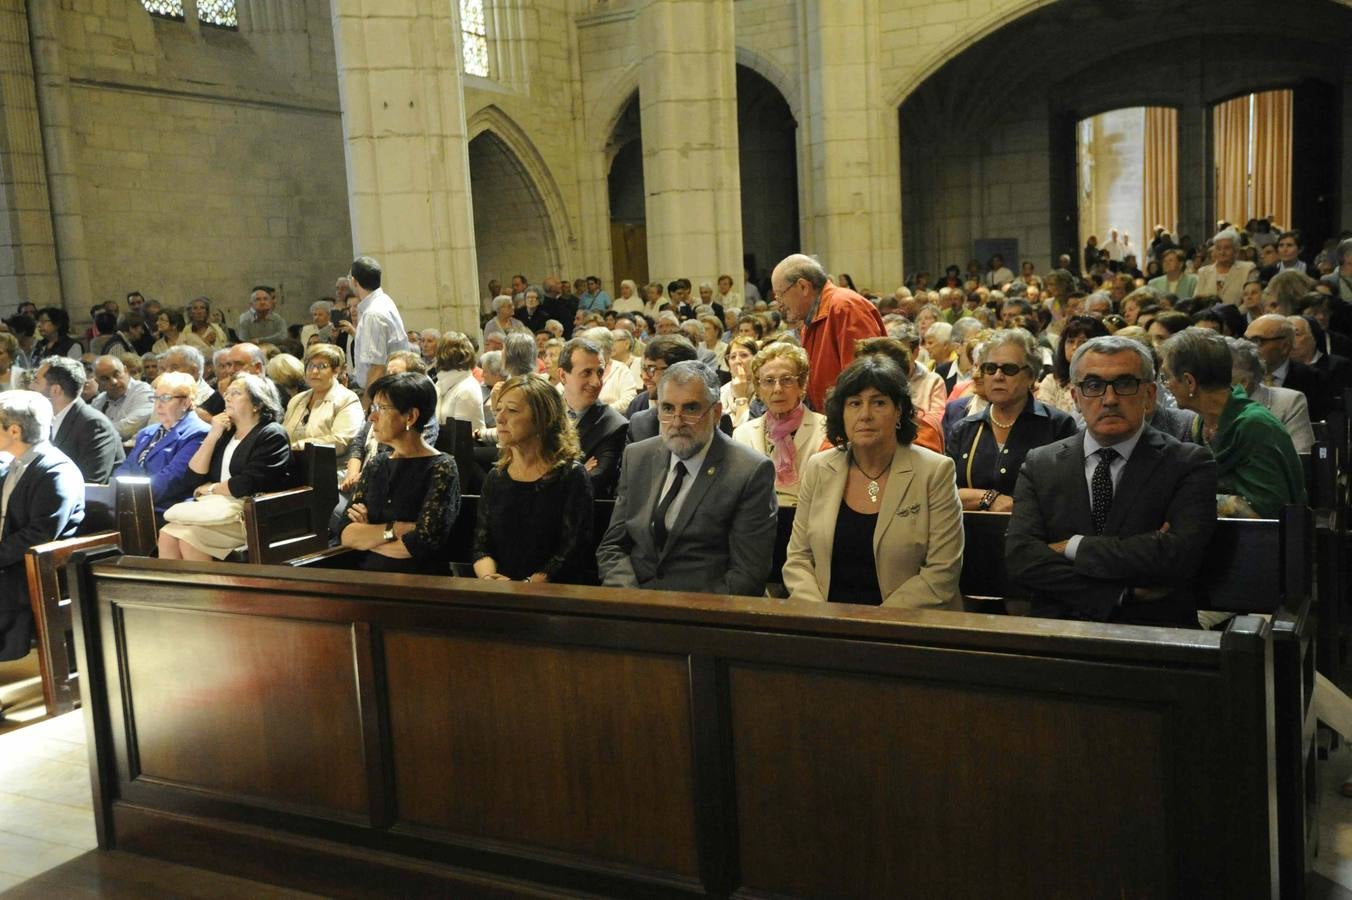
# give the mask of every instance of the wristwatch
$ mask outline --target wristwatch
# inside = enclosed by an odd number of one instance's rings
[[[385,526],[383,533],[383,540],[386,542],[393,542],[396,538],[393,521]]]

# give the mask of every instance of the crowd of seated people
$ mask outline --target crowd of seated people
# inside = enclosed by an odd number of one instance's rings
[[[1031,263],[966,279],[956,265],[934,289],[923,275],[883,296],[836,281],[817,260],[795,254],[737,292],[731,276],[693,292],[689,280],[622,285],[614,304],[595,278],[576,296],[568,279],[515,277],[508,292],[493,284],[478,330],[412,332],[382,287],[379,264],[362,257],[310,311],[313,325],[288,326],[278,313],[275,290],[256,286],[237,324],[202,296],[178,310],[130,292],[125,310],[103,303],[89,332],[73,337],[65,311],[26,304],[0,330],[0,394],[32,392],[49,412],[39,441],[18,406],[6,483],[30,450],[69,462],[84,483],[103,484],[116,474],[150,478],[164,558],[224,559],[245,541],[237,507],[246,496],[297,485],[294,455],[311,442],[335,446],[341,495],[330,536],[365,569],[447,574],[452,552],[485,579],[544,580],[758,595],[781,578],[789,595],[825,601],[935,607],[953,603],[962,560],[962,510],[1011,512],[1010,576],[1043,598],[1036,608],[1046,615],[1188,624],[1180,583],[1158,584],[1142,562],[1150,552],[1189,559],[1218,514],[1268,517],[1306,495],[1298,455],[1352,373],[1352,237],[1309,263],[1309,276],[1286,264],[1262,265],[1247,233],[1227,226],[1195,253],[1152,241],[1153,278],[1095,264],[1081,277],[1062,265],[1040,275]],[[1104,566],[1143,598],[1133,611],[1077,597],[1091,566]],[[1164,464],[1180,486],[1149,509],[1110,499],[1119,489],[1132,492]],[[449,547],[463,485],[483,482],[471,547]],[[798,507],[784,571],[771,572],[779,511]],[[80,498],[66,498],[31,542],[70,533]],[[447,420],[465,420],[477,454],[438,452]],[[593,533],[591,505],[613,497],[615,508],[604,534]]]

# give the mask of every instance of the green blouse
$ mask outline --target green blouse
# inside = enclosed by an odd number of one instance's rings
[[[1289,434],[1279,420],[1263,405],[1249,398],[1241,386],[1234,386],[1219,421],[1216,434],[1208,445],[1214,454],[1218,469],[1218,493],[1238,495],[1246,499],[1262,518],[1277,518],[1283,505],[1307,503],[1303,469]],[[1194,423],[1195,435],[1201,440],[1201,417]]]

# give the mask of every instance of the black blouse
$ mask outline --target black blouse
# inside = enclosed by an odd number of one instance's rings
[[[959,488],[995,489],[1006,495],[1013,495],[1019,471],[1029,451],[1073,435],[1078,431],[1071,415],[1030,398],[1010,430],[1003,448],[998,445],[989,416],[990,406],[980,413],[968,415],[956,423],[946,442],[946,452],[955,462],[957,484]]]
[[[543,571],[553,583],[597,584],[592,535],[593,529],[592,491],[589,475],[580,461],[556,468],[536,482],[517,482],[503,469],[494,466],[485,478],[477,512],[474,546],[474,561],[487,557],[494,559],[498,572],[516,581]]]
[[[837,516],[831,563],[831,575],[828,602],[845,603],[861,605],[882,605],[882,599],[873,551],[873,539],[877,522],[878,513],[865,514],[855,511],[842,499]]]
[[[411,555],[411,559],[395,559],[372,552],[363,553],[361,568],[369,570],[449,575],[448,540],[460,507],[460,492],[457,467],[453,459],[441,453],[429,456],[394,459],[388,450],[372,458],[364,468],[352,499],[353,504],[364,503],[367,508],[367,521],[373,525],[400,521],[417,523],[415,529],[402,537],[403,543]]]

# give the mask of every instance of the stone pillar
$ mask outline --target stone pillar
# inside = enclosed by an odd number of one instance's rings
[[[386,289],[397,302],[407,328],[453,328],[474,333],[478,328],[477,274],[458,25],[452,14],[454,4],[421,0],[373,4],[359,0],[333,0],[333,18],[345,143],[349,201],[355,254],[374,256],[384,266]]]
[[[702,0],[648,0],[639,12],[638,40],[644,54],[639,83],[649,270],[651,278],[665,282],[678,277],[714,283],[722,272],[732,275],[740,285],[742,246],[733,5]]]
[[[886,294],[902,283],[899,113],[882,97],[879,0],[837,0],[831,3],[801,3],[801,50],[805,60],[799,142],[800,202],[803,251],[817,256],[830,273],[850,272],[856,283]]]
[[[62,290],[58,271],[46,167],[24,0],[0,0],[0,310],[9,315],[20,300],[30,300],[40,305],[62,305]]]

